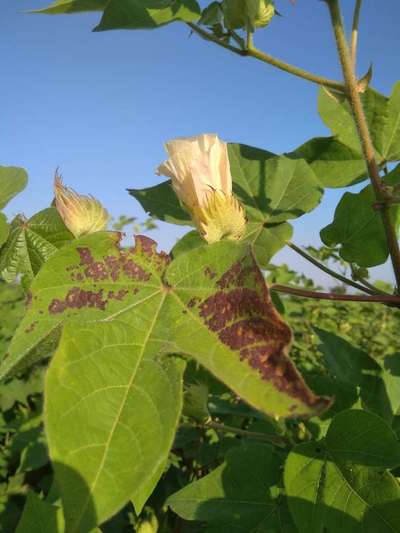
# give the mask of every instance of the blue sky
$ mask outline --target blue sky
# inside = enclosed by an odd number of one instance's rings
[[[240,142],[279,152],[289,151],[311,137],[329,134],[316,113],[317,87],[250,58],[244,59],[189,34],[188,27],[178,23],[153,31],[116,31],[91,33],[99,18],[98,14],[59,16],[29,15],[23,11],[48,5],[44,0],[3,0],[0,7],[0,67],[2,74],[0,89],[1,118],[0,123],[1,164],[23,166],[29,173],[29,187],[7,208],[10,215],[23,211],[29,215],[48,205],[52,198],[52,181],[55,168],[59,165],[66,183],[79,191],[96,195],[114,215],[125,214],[143,219],[145,215],[136,201],[125,192],[126,187],[146,187],[160,182],[154,171],[164,157],[163,142],[177,136],[216,132],[226,141]],[[276,0],[277,7],[285,17],[275,18],[269,29],[257,31],[255,41],[257,46],[287,61],[328,77],[341,77],[326,6],[319,0],[297,0],[295,7],[287,0]],[[399,0],[364,0],[360,29],[359,74],[364,73],[372,61],[374,69],[373,87],[387,95],[399,77],[400,5]],[[321,206],[295,223],[294,243],[302,245],[319,243],[318,230],[332,221],[334,207],[344,191],[327,190]],[[306,272],[325,284],[327,279],[288,249],[279,254],[278,259]],[[154,235],[162,248],[168,249],[182,231],[172,226],[162,225]],[[350,23],[353,0],[342,0],[344,14]],[[375,274],[390,280],[390,268],[386,266],[375,269]]]

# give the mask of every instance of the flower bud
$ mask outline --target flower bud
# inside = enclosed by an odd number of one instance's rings
[[[253,31],[258,28],[267,26],[275,14],[275,8],[272,0],[224,0],[222,5],[225,19],[225,24],[228,29],[245,29],[249,31]]]
[[[191,215],[194,222],[203,238],[210,243],[216,242],[224,238],[232,240],[239,240],[245,231],[246,219],[244,209],[232,193],[232,180],[226,143],[222,142],[215,134],[205,134],[196,137],[180,138],[166,143],[166,149],[169,155],[169,159],[158,167],[157,173],[171,178],[174,190],[183,205]]]
[[[73,190],[63,185],[61,177],[56,173],[54,183],[55,205],[65,225],[76,238],[86,234],[89,234],[106,229],[108,223],[110,218],[109,214],[99,201],[91,196],[80,195]]]

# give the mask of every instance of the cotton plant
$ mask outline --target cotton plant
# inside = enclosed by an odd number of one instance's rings
[[[97,32],[115,29],[154,29],[173,22],[186,24],[189,32],[243,59],[252,58],[319,86],[319,113],[333,135],[313,138],[285,155],[234,142],[225,143],[214,133],[166,140],[167,159],[155,171],[162,181],[155,186],[128,191],[152,218],[193,227],[167,254],[148,236],[136,235],[131,247],[121,246],[121,232],[107,231],[108,211],[98,200],[69,189],[57,175],[54,184],[55,202],[28,220],[20,214],[9,224],[5,216],[0,216],[0,274],[6,282],[21,280],[26,291],[26,312],[0,365],[0,379],[6,381],[38,364],[46,365],[43,420],[54,485],[28,495],[17,533],[29,531],[34,522],[57,524],[57,532],[82,533],[117,528],[121,515],[139,532],[210,531],[368,533],[400,531],[399,354],[398,338],[378,356],[355,343],[349,324],[340,336],[334,323],[321,328],[318,307],[300,307],[295,316],[308,326],[299,332],[290,328],[286,306],[297,308],[299,298],[312,299],[325,307],[335,301],[379,305],[395,321],[400,307],[399,189],[400,179],[400,82],[388,97],[371,88],[372,72],[356,75],[358,31],[362,0],[355,0],[351,38],[346,37],[338,0],[324,1],[332,27],[344,79],[334,80],[285,62],[256,47],[257,34],[277,23],[278,8],[268,0],[225,0],[200,7],[196,0],[151,2],[60,0],[38,11],[46,14],[101,11]],[[330,222],[320,233],[327,259],[294,243],[292,220],[304,216],[322,203],[325,188],[344,188],[366,181],[359,192],[345,191]],[[342,284],[340,290],[322,291],[271,265],[274,255],[285,246]],[[1,208],[27,184],[24,170],[0,166]],[[395,287],[370,282],[368,269],[387,262],[392,265]],[[312,348],[313,358],[319,345],[319,365],[303,364]],[[336,272],[328,258],[349,268]]]

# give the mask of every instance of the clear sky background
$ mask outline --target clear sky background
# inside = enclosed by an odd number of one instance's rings
[[[175,23],[157,30],[91,33],[99,18],[99,14],[45,16],[26,14],[26,10],[43,7],[50,2],[42,0],[2,0],[0,6],[0,129],[1,165],[25,166],[29,174],[29,187],[7,207],[9,216],[24,211],[28,216],[50,204],[54,170],[59,165],[66,184],[83,193],[91,193],[100,199],[114,216],[124,214],[144,219],[145,215],[138,203],[125,192],[126,187],[146,187],[160,182],[154,170],[165,157],[163,142],[174,137],[214,132],[226,141],[245,143],[279,153],[290,151],[311,137],[330,134],[316,113],[317,87],[250,58],[242,58],[190,34],[185,24]],[[319,0],[297,0],[295,7],[287,0],[276,0],[277,7],[284,17],[276,17],[268,28],[257,32],[254,40],[258,47],[286,61],[331,78],[341,78],[326,5]],[[361,16],[358,67],[361,76],[372,61],[374,69],[373,87],[387,95],[400,76],[400,0],[364,0]],[[319,208],[295,222],[294,243],[319,245],[319,229],[331,222],[334,209],[344,191],[328,189]],[[278,253],[276,262],[284,261],[326,285],[331,281],[288,249]],[[169,249],[184,229],[162,223],[154,235],[163,249]],[[350,28],[353,0],[342,0],[343,12]],[[391,279],[390,267],[386,266],[374,269],[374,276]]]

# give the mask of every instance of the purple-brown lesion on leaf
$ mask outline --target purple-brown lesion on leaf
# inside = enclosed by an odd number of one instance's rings
[[[135,246],[131,248],[120,248],[118,240],[115,247],[118,252],[105,256],[100,259],[95,259],[89,247],[77,247],[77,251],[79,255],[79,263],[75,265],[70,265],[66,269],[70,276],[71,281],[78,282],[89,280],[95,282],[116,282],[122,279],[127,278],[132,281],[145,282],[149,281],[152,276],[151,269],[162,273],[170,261],[170,256],[162,252],[157,252],[157,244],[153,240],[143,236],[136,236],[135,241]],[[150,269],[146,269],[146,265],[150,265]],[[144,261],[144,265],[139,263]]]
[[[194,297],[190,299],[187,304],[187,307],[192,308],[194,308],[201,300],[201,299],[197,297]]]
[[[28,291],[26,296],[25,305],[27,309],[31,304],[33,299],[33,295],[31,291]]]
[[[147,256],[147,259],[152,259],[156,267],[159,272],[163,272],[168,265],[171,261],[171,256],[162,251],[160,252],[157,251],[157,243],[152,239],[146,236],[140,235],[135,235],[135,246],[132,250],[133,253],[143,254],[143,255]]]
[[[209,267],[206,267],[205,271],[204,269],[204,274],[210,279],[214,279],[216,277],[216,273]]]
[[[298,414],[304,404],[316,411],[321,411],[330,405],[331,399],[316,396],[307,386],[287,354],[292,340],[291,330],[278,313],[271,301],[269,291],[261,272],[253,259],[248,257],[236,263],[216,281],[216,291],[198,304],[199,314],[208,328],[217,334],[221,342],[237,353],[240,360],[245,361],[260,374],[262,379],[272,382],[275,388],[294,398],[294,402],[290,409]]]
[[[108,299],[114,299],[120,301],[122,301],[124,298],[129,292],[127,289],[121,289],[117,291],[110,290],[108,293]]]
[[[69,290],[65,298],[66,299],[53,299],[48,306],[48,310],[50,314],[60,314],[69,309],[95,308],[103,311],[106,308],[107,300],[103,298],[103,288],[96,292],[94,291],[80,289],[79,287],[74,287]]]
[[[38,324],[38,321],[34,321],[23,331],[27,334],[31,333],[35,329],[37,324]]]

